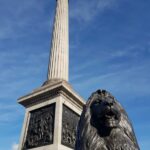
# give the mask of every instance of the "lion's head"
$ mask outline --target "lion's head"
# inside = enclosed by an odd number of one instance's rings
[[[101,92],[100,93],[91,104],[90,108],[91,110],[91,121],[92,125],[96,127],[97,128],[101,127],[102,126],[106,128],[113,128],[119,126],[119,124],[121,116],[119,109],[117,106],[113,97],[105,91],[99,91],[97,92]]]
[[[128,150],[139,150],[139,149],[134,133],[132,126],[130,122],[126,113],[123,108],[112,95],[108,92],[104,90],[99,90],[95,92],[94,92],[89,99],[86,104],[83,110],[78,126],[77,138],[76,143],[75,150],[115,150],[119,149]]]

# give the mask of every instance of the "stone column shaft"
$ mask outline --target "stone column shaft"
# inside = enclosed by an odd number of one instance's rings
[[[68,0],[57,0],[56,12],[55,17],[53,31],[51,46],[51,49],[50,58],[48,70],[48,80],[56,79],[60,79],[68,81],[69,60],[69,42],[68,21]]]

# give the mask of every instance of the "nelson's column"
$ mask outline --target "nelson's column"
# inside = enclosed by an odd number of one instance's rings
[[[68,0],[56,0],[56,11],[53,30],[50,58],[48,68],[48,74],[47,81],[43,85],[43,86],[35,90],[29,94],[18,99],[18,102],[26,108],[25,116],[18,150],[26,150],[30,149],[35,150],[70,150],[74,148],[75,143],[76,131],[76,127],[84,104],[84,100],[74,91],[68,82],[69,56],[69,41],[68,34],[69,36],[68,27]]]

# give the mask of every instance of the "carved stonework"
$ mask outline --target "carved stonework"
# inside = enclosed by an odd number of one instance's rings
[[[64,105],[63,106],[63,112],[62,127],[62,144],[71,148],[74,148],[75,147],[76,135],[77,125],[79,121],[79,115],[77,114],[73,111]]]
[[[55,104],[51,104],[51,105],[46,106],[35,110],[30,112],[30,119],[27,134],[23,149],[25,150],[27,149],[34,148],[47,145],[53,143],[54,123],[55,115]]]

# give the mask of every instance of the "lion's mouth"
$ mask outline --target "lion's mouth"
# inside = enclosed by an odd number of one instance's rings
[[[117,119],[117,112],[115,110],[111,109],[109,110],[107,110],[104,115],[104,118],[109,119]]]
[[[108,109],[106,110],[105,110],[103,114],[100,118],[100,120],[104,123],[105,123],[106,126],[110,127],[114,127],[118,124],[119,120],[119,116],[117,111],[113,109]]]

